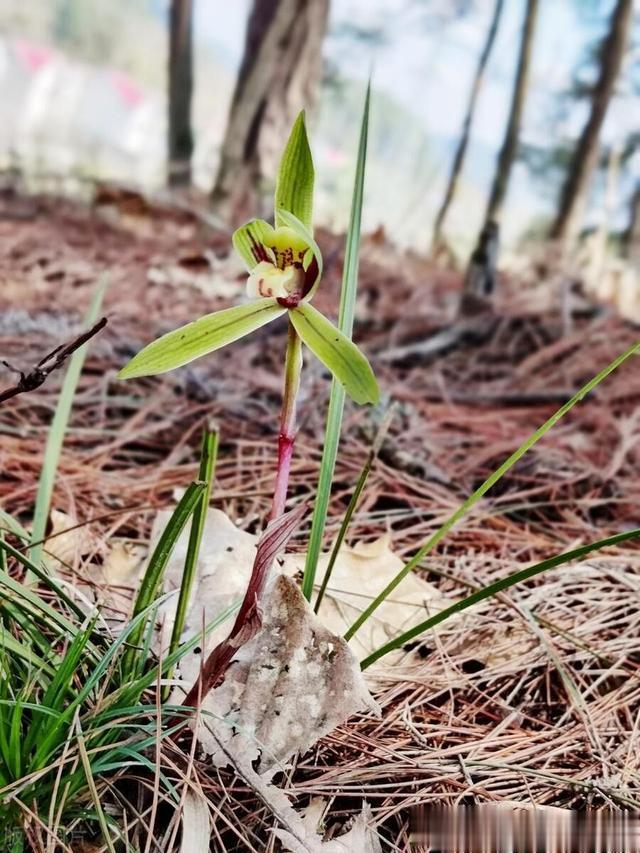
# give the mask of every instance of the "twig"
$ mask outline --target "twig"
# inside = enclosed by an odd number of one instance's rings
[[[20,394],[32,391],[40,387],[51,373],[63,366],[67,358],[102,330],[107,324],[107,318],[103,317],[93,326],[66,345],[60,345],[46,355],[32,370],[27,373],[17,370],[6,361],[2,360],[3,364],[10,370],[19,374],[20,378],[16,384],[0,392],[0,404]]]

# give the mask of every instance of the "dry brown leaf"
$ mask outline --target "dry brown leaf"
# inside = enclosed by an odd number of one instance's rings
[[[147,548],[126,540],[115,541],[111,540],[110,548],[103,562],[102,571],[102,577],[107,584],[114,585],[135,585],[139,577],[143,561],[147,553]]]
[[[381,844],[372,823],[370,810],[366,803],[350,830],[338,838],[325,842],[318,831],[320,814],[317,806],[306,810],[302,815],[295,810],[285,793],[279,788],[267,782],[243,757],[233,760],[229,754],[229,760],[234,764],[236,772],[253,790],[277,819],[281,828],[274,830],[274,834],[282,841],[284,848],[292,853],[381,853]]]
[[[194,582],[186,616],[184,638],[202,632],[203,626],[216,618],[244,595],[251,574],[257,542],[257,537],[239,529],[222,511],[210,507],[206,516]],[[171,633],[177,605],[177,592],[180,588],[191,527],[187,527],[178,540],[167,565],[164,588],[165,592],[176,592],[160,610],[159,617],[163,621],[163,643],[167,644]],[[151,538],[151,549],[157,541],[171,515],[170,509],[159,512],[154,521]],[[228,635],[229,625],[224,623],[207,637],[206,650],[210,650]],[[195,666],[200,666],[200,655]]]
[[[204,794],[189,790],[185,796],[182,808],[182,836],[180,853],[208,853],[210,848],[211,830],[209,804]]]
[[[322,832],[319,832],[326,809],[326,803],[320,798],[313,798],[306,809],[301,821],[305,832],[304,841],[305,847],[301,841],[286,830],[276,829],[274,833],[282,843],[284,849],[290,853],[305,853],[310,849],[317,850],[321,853],[381,853],[382,849],[378,835],[372,824],[373,823],[370,808],[365,804],[361,812],[354,820],[349,830],[340,836],[326,842],[322,841]]]
[[[88,524],[77,528],[78,521],[72,516],[60,510],[53,508],[50,513],[50,523],[51,527],[44,545],[44,562],[54,571],[60,569],[60,564],[73,568],[80,557],[99,546],[97,538],[91,533]]]
[[[353,623],[363,610],[395,576],[403,567],[404,561],[390,549],[389,537],[385,536],[371,543],[360,543],[353,547],[343,545],[336,560],[330,582],[319,612],[320,620],[334,633],[343,634]],[[359,657],[363,657],[412,625],[429,617],[451,605],[452,601],[441,594],[437,588],[414,573],[409,573],[389,597],[350,640],[350,645]],[[282,571],[295,576],[304,566],[305,555],[287,555]],[[323,580],[329,559],[329,553],[320,556],[316,578],[319,583]],[[389,663],[391,658],[387,656],[385,663]],[[404,654],[400,652],[394,658],[400,657]]]
[[[297,752],[304,752],[353,714],[366,711],[379,713],[378,707],[368,692],[357,661],[343,638],[334,635],[320,623],[292,579],[279,575],[271,583],[264,603],[263,624],[257,636],[240,648],[226,675],[224,682],[204,699],[198,735],[201,744],[216,765],[223,766],[230,760],[252,766],[261,774],[273,772]],[[199,661],[192,656],[181,664],[181,676],[190,687],[199,673]]]

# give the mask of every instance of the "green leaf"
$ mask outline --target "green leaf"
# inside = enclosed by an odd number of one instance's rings
[[[260,299],[244,305],[227,309],[207,315],[163,336],[150,344],[135,356],[118,374],[118,378],[123,379],[160,374],[174,369],[225,346],[281,316],[286,310],[273,299]]]
[[[274,260],[269,254],[264,242],[272,241],[274,236],[274,228],[264,220],[254,219],[237,229],[232,236],[232,241],[235,249],[242,258],[249,272],[253,270],[257,264],[263,261]]]
[[[311,600],[318,559],[321,551],[339,442],[344,406],[344,389],[335,379],[332,384],[326,425],[322,460],[302,585],[302,590],[307,600]],[[346,242],[338,324],[339,329],[351,339],[358,281],[358,268],[364,181],[367,150],[369,119],[370,85],[366,93],[361,126],[349,224]],[[306,297],[311,297],[315,288]]]
[[[305,115],[303,110],[297,117],[281,159],[275,194],[275,220],[276,228],[286,223],[282,217],[282,211],[292,212],[309,230],[312,226],[313,193],[315,173],[305,125]]]
[[[198,481],[205,484],[200,501],[194,508],[186,556],[169,648],[169,653],[173,652],[179,646],[186,618],[187,611],[197,570],[198,558],[208,509],[210,501],[218,449],[218,431],[205,428],[202,439],[200,463],[198,477]],[[170,685],[165,686],[165,702],[170,692]],[[171,678],[173,673],[170,671],[167,678]]]
[[[34,544],[30,549],[29,554],[32,561],[37,563],[41,561],[43,546],[42,542],[45,538],[46,527],[58,464],[75,394],[86,356],[88,347],[88,342],[75,351],[69,361],[52,421],[48,431],[46,445],[40,475],[33,518],[31,540]],[[108,280],[103,278],[98,285],[84,320],[87,326],[93,325],[98,318]],[[25,580],[28,584],[33,582],[33,574],[28,571]]]
[[[605,539],[599,540],[544,560],[520,571],[511,574],[480,589],[461,599],[415,626],[395,637],[373,652],[361,662],[361,668],[365,669],[389,652],[402,647],[410,641],[454,615],[482,601],[548,570],[581,558],[595,551],[622,543],[640,536],[640,528],[614,535]]]
[[[300,239],[306,242],[310,249],[303,263],[305,271],[309,268],[313,255],[317,262],[318,270],[316,278],[311,288],[304,298],[305,302],[310,300],[318,286],[323,270],[323,261],[320,249],[309,229],[294,215],[288,211],[283,210],[279,213],[282,226],[290,228]]]
[[[301,303],[297,308],[290,310],[290,318],[299,336],[306,345],[332,373],[343,386],[347,394],[358,404],[377,403],[379,398],[379,389],[373,372],[366,358],[354,344],[309,303]]]

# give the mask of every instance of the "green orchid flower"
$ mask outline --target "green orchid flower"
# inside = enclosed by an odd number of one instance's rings
[[[233,236],[233,245],[245,263],[248,271],[247,294],[251,301],[242,305],[209,314],[152,342],[134,357],[118,374],[121,379],[160,374],[181,366],[237,340],[286,314],[294,330],[302,341],[343,385],[347,394],[357,403],[377,403],[379,396],[378,385],[367,359],[354,344],[310,304],[322,276],[322,255],[312,233],[312,212],[314,169],[305,126],[304,112],[295,122],[281,161],[275,195],[275,227],[263,220],[253,220],[238,229]]]

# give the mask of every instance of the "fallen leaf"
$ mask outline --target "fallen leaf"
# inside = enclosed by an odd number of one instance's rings
[[[69,514],[54,508],[50,513],[50,529],[43,546],[43,558],[48,567],[54,570],[61,568],[59,564],[73,568],[79,558],[90,551],[99,547],[99,541],[95,535],[91,533],[88,524],[77,528],[78,520]]]
[[[110,548],[103,562],[102,571],[102,576],[105,582],[110,585],[135,585],[139,577],[143,561],[147,553],[147,548],[126,540],[110,541]]]
[[[365,803],[360,814],[354,819],[351,827],[347,832],[326,842],[322,840],[322,832],[318,830],[323,819],[326,808],[326,804],[319,798],[313,798],[306,810],[301,822],[305,832],[304,844],[289,831],[275,828],[274,833],[282,843],[284,850],[294,853],[306,853],[309,849],[323,853],[381,853],[382,849],[379,837],[374,827],[369,806]]]
[[[318,831],[318,807],[314,807],[311,811],[307,810],[302,815],[294,809],[284,791],[269,783],[253,769],[251,765],[241,759],[234,763],[236,771],[253,790],[277,819],[282,828],[274,830],[274,834],[282,841],[284,848],[292,853],[382,853],[379,838],[373,826],[369,807],[365,803],[361,813],[355,820],[350,830],[337,838],[324,842]]]
[[[186,617],[183,639],[201,632],[204,625],[216,618],[244,595],[252,570],[258,537],[241,530],[220,510],[210,508],[206,516],[196,570],[196,574],[189,601]],[[180,536],[168,562],[165,574],[164,592],[176,592],[160,609],[159,618],[163,622],[162,635],[163,646],[167,647],[175,617],[179,590],[182,579],[190,532],[189,524]],[[152,531],[150,553],[171,515],[171,510],[162,510],[155,518]],[[208,636],[206,647],[208,651],[228,635],[229,625],[224,623]],[[195,657],[195,666],[200,667],[200,654]]]
[[[207,853],[210,849],[211,830],[209,805],[204,795],[189,789],[184,800],[182,810],[182,837],[180,849],[181,853]]]
[[[224,681],[203,700],[197,736],[203,748],[216,766],[224,766],[231,761],[253,767],[261,775],[273,773],[294,754],[307,751],[314,743],[358,711],[380,713],[366,686],[357,661],[343,638],[334,635],[320,623],[292,579],[279,574],[271,583],[265,598],[262,628],[254,638],[240,648],[228,670]],[[200,663],[191,657],[180,665],[181,677],[190,687],[198,676]],[[173,699],[179,705],[182,693]]]
[[[353,547],[343,545],[337,557],[329,584],[318,615],[325,626],[335,633],[342,634],[350,627],[363,610],[402,569],[404,561],[390,549],[388,535],[370,543],[360,543]],[[359,657],[364,657],[415,623],[421,621],[451,605],[452,600],[442,595],[437,588],[412,572],[407,575],[388,598],[350,640],[350,645]],[[289,575],[296,575],[304,568],[305,555],[287,555],[282,570]],[[331,554],[325,553],[319,558],[316,579],[321,584]],[[384,660],[387,665],[395,656],[389,656]],[[395,655],[396,659],[404,654],[401,650]]]

